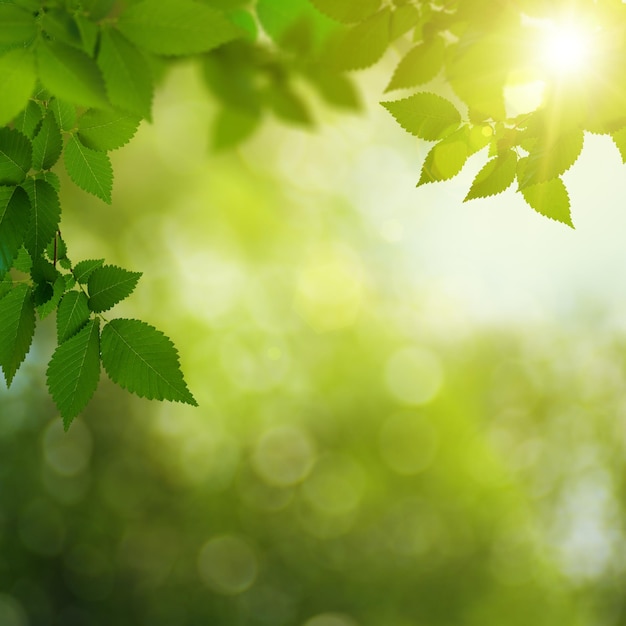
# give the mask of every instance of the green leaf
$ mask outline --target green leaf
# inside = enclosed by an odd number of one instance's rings
[[[66,131],[72,131],[76,122],[76,107],[73,105],[58,99],[59,98],[53,98],[49,104],[49,109],[52,110],[58,125],[61,130]]]
[[[445,43],[441,37],[435,37],[431,41],[418,44],[405,55],[395,70],[386,91],[412,87],[426,83],[434,78],[442,69],[445,49]]]
[[[28,197],[25,191],[19,187],[14,188],[6,187],[0,187],[0,276],[4,275],[12,266],[22,244],[30,219],[30,205]]]
[[[74,134],[67,142],[64,155],[65,166],[70,177],[75,184],[84,190],[96,196],[109,204],[111,203],[111,193],[113,178],[113,172],[108,154],[86,148]]]
[[[49,299],[37,306],[36,309],[40,319],[43,320],[56,309],[65,291],[66,285],[64,277],[59,276],[52,285],[52,292]]]
[[[13,283],[12,278],[8,275],[6,275],[0,279],[0,300],[13,288]]]
[[[618,149],[623,163],[626,163],[626,127],[625,127],[611,134],[611,138]]]
[[[391,10],[387,7],[364,21],[340,33],[329,46],[329,49],[324,59],[333,69],[341,71],[364,69],[374,64],[381,58],[390,42],[390,28]]]
[[[37,56],[40,79],[46,88],[60,99],[76,105],[88,107],[103,108],[107,107],[107,101],[104,83],[97,64],[85,53],[78,49],[59,42],[42,42],[37,47]]]
[[[24,135],[16,130],[5,127],[0,129],[0,185],[16,185],[22,182],[25,178],[32,165],[32,146],[30,140]]]
[[[177,351],[169,338],[155,328],[139,320],[127,319],[114,319],[104,327],[101,340],[102,363],[111,380],[131,392],[148,399],[169,400],[198,406],[186,385],[180,370]]]
[[[61,134],[54,115],[52,111],[48,111],[44,119],[38,132],[35,136],[32,142],[33,152],[33,163],[32,167],[37,170],[48,170],[56,163],[61,154],[63,145]]]
[[[569,195],[563,181],[559,178],[555,178],[549,181],[526,187],[520,191],[527,203],[537,212],[549,218],[563,223],[573,228],[573,224],[571,219]]]
[[[39,127],[39,125],[43,118],[45,111],[41,104],[33,100],[29,100],[26,106],[17,116],[13,121],[15,129],[16,129],[26,136],[31,139]]]
[[[0,48],[16,46],[23,47],[34,39],[37,33],[37,23],[33,14],[23,9],[12,4],[1,3],[0,6]]]
[[[2,88],[2,96],[0,100],[0,126],[7,124],[26,106],[36,84],[36,76],[34,56],[31,50],[27,48],[17,48],[9,51],[0,56],[0,84]]]
[[[311,82],[325,101],[336,107],[355,111],[361,109],[361,101],[358,93],[352,81],[344,75],[335,72],[331,72],[326,68],[319,68],[315,67],[306,71],[305,75]]]
[[[565,172],[576,162],[582,150],[584,141],[584,135],[582,130],[567,132],[555,136],[545,136],[538,139],[535,145],[530,151],[527,158],[521,160],[518,175],[520,189],[553,179]]]
[[[59,345],[53,354],[47,369],[47,383],[50,393],[62,416],[66,431],[73,420],[85,407],[93,395],[98,385],[100,374],[100,353],[99,320],[94,318],[80,331],[74,336]]]
[[[308,127],[313,124],[311,116],[303,100],[292,90],[288,84],[282,82],[271,86],[265,95],[268,105],[276,116],[286,122]]]
[[[43,171],[36,174],[35,178],[38,179],[43,180],[49,183],[55,190],[59,195],[60,191],[60,180],[57,174],[53,172],[49,171]]]
[[[30,273],[32,266],[32,260],[27,250],[22,246],[18,251],[17,256],[13,263],[13,268],[18,271],[26,274]]]
[[[82,42],[78,28],[71,14],[66,9],[56,9],[52,7],[47,7],[45,11],[40,12],[39,20],[40,28],[45,32],[49,39],[58,42],[62,42],[76,48],[82,48]]]
[[[470,155],[469,134],[467,127],[463,127],[438,143],[429,151],[424,162],[420,179],[417,186],[431,182],[447,180],[459,173]]]
[[[392,14],[391,18],[390,33],[390,40],[393,41],[407,32],[418,24],[420,20],[420,11],[414,6],[406,3],[405,5],[397,7]]]
[[[24,284],[17,284],[11,291],[0,300],[0,366],[3,371],[7,385],[10,386],[15,374],[23,361],[31,346],[35,328],[35,311],[32,299],[32,292],[30,287]]]
[[[515,179],[517,164],[517,156],[514,150],[508,150],[504,154],[496,156],[486,163],[476,176],[469,191],[464,200],[465,201],[476,198],[482,198],[498,194],[504,191],[512,184]]]
[[[48,244],[54,237],[58,230],[61,213],[59,198],[57,192],[51,184],[41,179],[28,179],[23,185],[30,201],[31,209],[31,217],[24,244],[33,259],[38,259],[44,252]]]
[[[90,317],[91,312],[88,306],[88,300],[86,295],[81,291],[68,291],[62,298],[58,307],[56,322],[58,344],[62,343],[74,335],[86,324]]]
[[[89,15],[93,20],[99,20],[107,16],[111,11],[115,3],[115,0],[81,0],[81,6]]]
[[[189,0],[145,0],[127,8],[118,18],[118,28],[128,39],[140,48],[157,54],[170,55],[190,55],[208,51],[244,34],[220,12],[211,8]]]
[[[83,47],[89,56],[93,57],[98,38],[99,31],[99,27],[96,23],[82,15],[78,13],[73,17],[78,28]]]
[[[78,136],[82,144],[94,150],[105,151],[117,149],[126,144],[136,133],[140,121],[137,117],[118,111],[102,111],[94,109],[89,109],[78,119]]]
[[[107,310],[130,295],[136,286],[138,281],[141,276],[140,272],[133,272],[111,265],[105,265],[93,270],[88,280],[89,306],[92,311],[97,312],[102,312]]]
[[[260,120],[260,116],[244,111],[239,111],[235,109],[226,108],[219,111],[215,120],[212,133],[212,147],[216,150],[222,150],[231,149],[245,140],[254,132],[259,125]]]
[[[339,22],[348,23],[360,22],[377,12],[381,4],[381,0],[361,0],[357,2],[353,0],[310,0],[313,5],[321,12]]]
[[[419,93],[404,99],[381,103],[393,116],[396,120],[406,131],[423,139],[435,141],[444,137],[457,129],[461,121],[461,116],[452,103],[442,97],[432,93]]]
[[[73,270],[73,274],[77,281],[79,283],[83,285],[88,283],[88,279],[92,272],[104,264],[104,259],[97,259],[95,260],[85,260],[77,263]]]
[[[97,60],[103,75],[108,95],[112,105],[140,116],[146,119],[150,119],[153,93],[153,82],[151,69],[147,61],[141,52],[115,29],[107,29],[102,32]]]

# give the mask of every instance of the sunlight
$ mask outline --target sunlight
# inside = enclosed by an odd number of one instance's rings
[[[571,74],[579,74],[588,69],[594,46],[592,32],[581,25],[574,23],[562,23],[548,22],[544,32],[545,38],[543,48],[541,52],[542,60],[550,72],[561,76]]]

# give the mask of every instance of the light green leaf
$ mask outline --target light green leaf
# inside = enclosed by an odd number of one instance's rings
[[[100,356],[99,319],[93,319],[78,333],[57,347],[49,363],[47,371],[47,382],[50,393],[62,416],[66,431],[73,420],[85,407],[93,395],[98,385],[100,374]]]
[[[53,98],[49,104],[49,110],[52,110],[58,125],[61,130],[66,131],[72,131],[76,122],[76,107],[73,105],[58,99],[59,98]]]
[[[71,136],[66,145],[64,156],[65,166],[70,177],[77,186],[101,199],[107,203],[111,204],[111,193],[113,178],[113,173],[110,160],[107,154],[85,147],[76,136]]]
[[[240,111],[229,108],[221,109],[215,120],[212,132],[212,147],[216,150],[225,150],[230,149],[244,141],[255,131],[259,124],[260,118],[259,114],[249,113],[244,110]]]
[[[58,344],[62,343],[74,335],[86,324],[90,317],[91,313],[87,303],[88,301],[87,296],[81,291],[68,291],[62,298],[58,307],[56,322]]]
[[[58,230],[61,213],[59,198],[57,192],[51,184],[41,179],[29,179],[23,185],[30,201],[31,211],[31,218],[25,237],[24,245],[34,260],[39,258],[44,252],[48,244],[53,238]]]
[[[118,111],[103,111],[89,108],[78,120],[78,136],[82,144],[92,149],[102,151],[114,150],[126,144],[136,133],[140,121],[137,117]]]
[[[180,370],[177,351],[171,341],[162,333],[155,328],[139,320],[127,319],[114,319],[103,328],[101,345],[103,366],[112,380],[127,390],[140,396],[152,399],[177,401],[197,406],[196,402],[186,385]]]
[[[59,42],[45,42],[41,41],[37,49],[37,59],[40,79],[44,86],[57,97],[70,103],[81,106],[103,108],[107,107],[107,101],[104,83],[97,64],[85,53],[78,49]]]
[[[553,136],[541,137],[530,151],[527,158],[520,162],[518,177],[520,189],[553,179],[567,171],[577,160],[582,150],[584,141],[584,135],[581,129]]]
[[[461,121],[461,116],[452,103],[442,97],[432,93],[417,93],[405,99],[381,103],[393,116],[396,120],[406,131],[423,139],[435,141],[444,137],[457,129]]]
[[[25,178],[32,165],[32,146],[30,140],[24,135],[16,130],[5,127],[0,129],[0,185],[16,185],[22,182]]]
[[[346,76],[340,73],[335,72],[331,72],[326,68],[319,68],[315,67],[307,70],[305,75],[311,82],[325,101],[338,108],[351,110],[355,111],[361,109],[361,101],[356,88],[352,81]]]
[[[153,94],[153,83],[151,69],[142,53],[115,29],[107,29],[102,32],[97,60],[104,78],[109,99],[113,105],[147,119],[151,118],[151,106]]]
[[[420,20],[420,12],[416,7],[410,4],[406,4],[398,7],[393,11],[391,18],[390,33],[390,40],[393,41],[407,32],[418,24]]]
[[[220,12],[207,6],[188,0],[145,0],[127,8],[120,16],[117,25],[122,34],[140,48],[157,54],[170,55],[190,55],[208,51],[244,34]]]
[[[36,309],[40,319],[43,320],[56,309],[65,291],[66,284],[64,277],[60,276],[53,282],[52,291],[49,299],[37,306]]]
[[[81,6],[90,16],[94,20],[99,20],[107,16],[111,11],[115,3],[115,0],[81,0]]]
[[[626,127],[625,127],[611,134],[611,138],[618,149],[623,163],[626,163]]]
[[[35,17],[32,13],[25,10],[12,4],[1,3],[0,6],[0,48],[4,48],[10,46],[16,46],[23,47],[33,40],[37,33],[37,25]]]
[[[28,197],[25,191],[19,187],[0,187],[0,276],[2,276],[11,268],[21,246],[30,220],[30,205]]]
[[[442,69],[445,49],[445,43],[441,37],[436,37],[428,42],[422,42],[410,50],[403,58],[395,70],[386,91],[412,87],[426,83],[434,78]]]
[[[61,134],[54,115],[52,111],[48,111],[43,121],[39,130],[33,139],[32,143],[33,149],[33,163],[32,167],[36,170],[48,170],[56,163],[61,154],[63,145]]]
[[[18,251],[17,255],[13,263],[13,268],[18,271],[27,274],[31,272],[32,266],[32,260],[27,250],[22,246]]]
[[[563,223],[573,228],[573,224],[571,219],[569,195],[563,181],[559,178],[555,178],[549,181],[526,187],[520,191],[527,203],[537,212],[549,218]]]
[[[25,284],[21,283],[13,287],[10,292],[0,300],[0,366],[3,371],[7,386],[10,386],[14,376],[29,350],[32,342],[35,328],[35,313],[31,288]]]
[[[15,129],[19,131],[23,134],[32,139],[33,136],[38,129],[39,125],[43,118],[45,111],[41,104],[33,100],[29,100],[26,106],[15,118],[13,122]]]
[[[362,21],[377,12],[381,4],[381,0],[361,0],[357,2],[353,0],[310,0],[311,3],[321,12],[337,21],[345,23],[353,23]]]
[[[504,191],[512,184],[515,179],[517,164],[517,156],[514,150],[508,150],[504,154],[496,156],[486,163],[476,176],[469,191],[464,200],[465,201],[476,198],[482,198],[498,194]]]
[[[344,71],[362,69],[366,68],[374,64],[381,58],[390,42],[390,28],[391,10],[387,7],[366,20],[339,33],[329,45],[329,49],[325,57],[326,63],[335,70]]]
[[[467,127],[463,127],[438,143],[429,151],[424,162],[420,179],[417,186],[431,182],[447,180],[459,173],[470,155],[469,134]]]
[[[111,265],[104,265],[104,266],[94,269],[88,279],[89,307],[93,312],[102,312],[107,310],[130,295],[136,286],[138,281],[141,276],[140,272],[133,272]]]
[[[73,270],[73,274],[79,284],[87,284],[89,277],[94,270],[100,267],[104,264],[104,259],[96,259],[94,260],[84,260],[76,264]]]
[[[34,56],[31,50],[27,48],[15,48],[5,53],[0,56],[0,84],[2,88],[2,96],[0,100],[0,126],[7,124],[26,106],[36,84],[36,77]]]

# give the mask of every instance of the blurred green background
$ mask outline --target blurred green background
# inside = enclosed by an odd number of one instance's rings
[[[223,626],[254,625],[281,626],[604,626],[626,624],[624,506],[626,364],[622,316],[626,299],[620,269],[626,266],[619,231],[624,192],[614,174],[618,161],[593,139],[571,176],[576,233],[533,214],[512,192],[494,200],[461,205],[473,171],[456,182],[415,190],[420,161],[428,148],[406,136],[375,102],[387,78],[373,70],[363,74],[364,113],[352,118],[320,107],[318,128],[308,132],[267,120],[258,135],[238,150],[210,155],[207,142],[216,108],[203,89],[198,67],[182,64],[169,75],[155,102],[154,125],[143,126],[132,144],[115,154],[114,202],[111,208],[65,184],[63,231],[73,259],[99,258],[145,274],[134,295],[114,313],[141,318],[165,331],[179,348],[183,370],[201,408],[150,402],[130,396],[104,379],[89,407],[66,434],[45,389],[45,366],[54,348],[54,319],[41,323],[33,348],[10,390],[0,389],[0,626]]]

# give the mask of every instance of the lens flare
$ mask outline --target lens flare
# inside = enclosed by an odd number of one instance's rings
[[[574,23],[563,23],[549,22],[544,30],[545,40],[542,52],[542,60],[549,72],[559,75],[581,74],[589,67],[594,48],[593,41],[593,33],[581,25]]]

